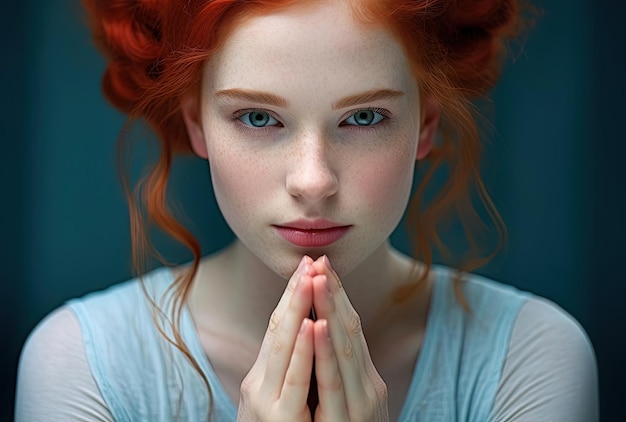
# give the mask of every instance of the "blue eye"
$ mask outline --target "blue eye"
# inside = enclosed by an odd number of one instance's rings
[[[278,126],[279,122],[273,117],[269,113],[262,111],[251,111],[245,113],[238,117],[241,122],[248,126],[259,128],[270,126]]]
[[[368,109],[364,109],[355,111],[351,116],[347,118],[344,122],[349,125],[360,126],[372,126],[377,124],[381,122],[385,117],[385,116],[378,112],[374,110]]]

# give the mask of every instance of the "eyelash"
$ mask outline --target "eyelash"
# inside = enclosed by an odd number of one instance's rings
[[[387,110],[376,107],[367,107],[358,109],[352,111],[341,120],[339,127],[349,128],[349,130],[366,131],[370,131],[379,129],[383,125],[387,124],[392,118],[391,113]],[[281,121],[272,113],[263,109],[243,109],[233,113],[232,120],[239,125],[242,130],[253,132],[257,134],[271,130],[277,127],[284,127]],[[246,114],[255,112],[259,112],[266,113],[279,122],[280,125],[260,127],[252,127],[247,125],[240,121],[240,118]],[[344,123],[346,120],[363,111],[372,111],[379,114],[383,117],[381,121],[373,125],[369,126],[350,125]]]
[[[232,114],[232,119],[242,130],[252,132],[258,134],[271,130],[277,127],[283,127],[282,122],[272,113],[266,110],[260,109],[244,109],[236,112]],[[266,113],[279,122],[279,125],[275,126],[256,127],[252,127],[245,124],[239,120],[243,115],[255,112],[259,112]]]
[[[381,108],[375,107],[368,107],[357,109],[352,111],[341,120],[340,127],[346,127],[350,130],[365,131],[370,131],[379,129],[383,125],[387,124],[392,118],[391,113],[387,110]],[[363,111],[371,111],[376,113],[382,116],[381,121],[373,125],[364,126],[344,124],[345,121],[351,117],[353,117]]]

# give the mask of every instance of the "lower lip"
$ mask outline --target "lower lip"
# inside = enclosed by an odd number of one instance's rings
[[[280,236],[289,242],[300,247],[322,247],[327,246],[341,239],[347,232],[350,228],[350,226],[333,227],[334,228],[308,230],[291,228],[287,227],[275,226],[276,229]]]

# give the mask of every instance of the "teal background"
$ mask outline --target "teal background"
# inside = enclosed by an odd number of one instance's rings
[[[515,60],[508,62],[500,85],[493,91],[493,131],[486,149],[484,171],[486,183],[507,224],[510,236],[508,251],[480,272],[489,276],[552,299],[576,317],[586,329],[595,348],[599,364],[602,420],[617,420],[623,412],[620,400],[624,389],[619,382],[626,378],[624,327],[626,321],[623,241],[626,237],[624,214],[624,100],[626,92],[623,79],[625,38],[620,17],[626,7],[604,0],[543,0],[544,13]],[[127,210],[115,173],[115,142],[124,119],[104,102],[98,88],[104,62],[93,49],[76,0],[30,1],[5,3],[0,16],[0,33],[3,39],[0,170],[2,192],[0,197],[1,283],[4,293],[0,298],[2,352],[0,418],[12,419],[15,377],[19,351],[27,335],[41,318],[68,299],[131,277]],[[205,162],[190,157],[177,163],[172,183],[178,200],[207,252],[223,246],[231,236],[212,199]],[[186,260],[184,251],[158,240],[174,259]],[[394,238],[400,245],[406,241],[397,233]]]

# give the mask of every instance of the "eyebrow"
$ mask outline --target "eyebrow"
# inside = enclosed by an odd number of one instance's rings
[[[387,99],[391,99],[404,96],[404,92],[387,89],[374,89],[346,97],[332,104],[332,108],[336,110],[374,101]]]
[[[286,108],[288,106],[288,102],[283,98],[271,93],[258,91],[238,89],[228,89],[215,92],[215,97],[227,97],[232,99],[241,100],[257,103],[271,105],[282,108]]]
[[[238,89],[234,88],[232,89],[220,90],[215,93],[215,97],[225,97],[238,100],[242,100],[257,103],[271,105],[282,108],[285,108],[289,105],[287,100],[277,95],[270,93],[261,91]],[[343,98],[332,104],[332,108],[335,110],[369,102],[386,99],[391,99],[404,96],[404,92],[388,89],[375,89],[356,94]]]

